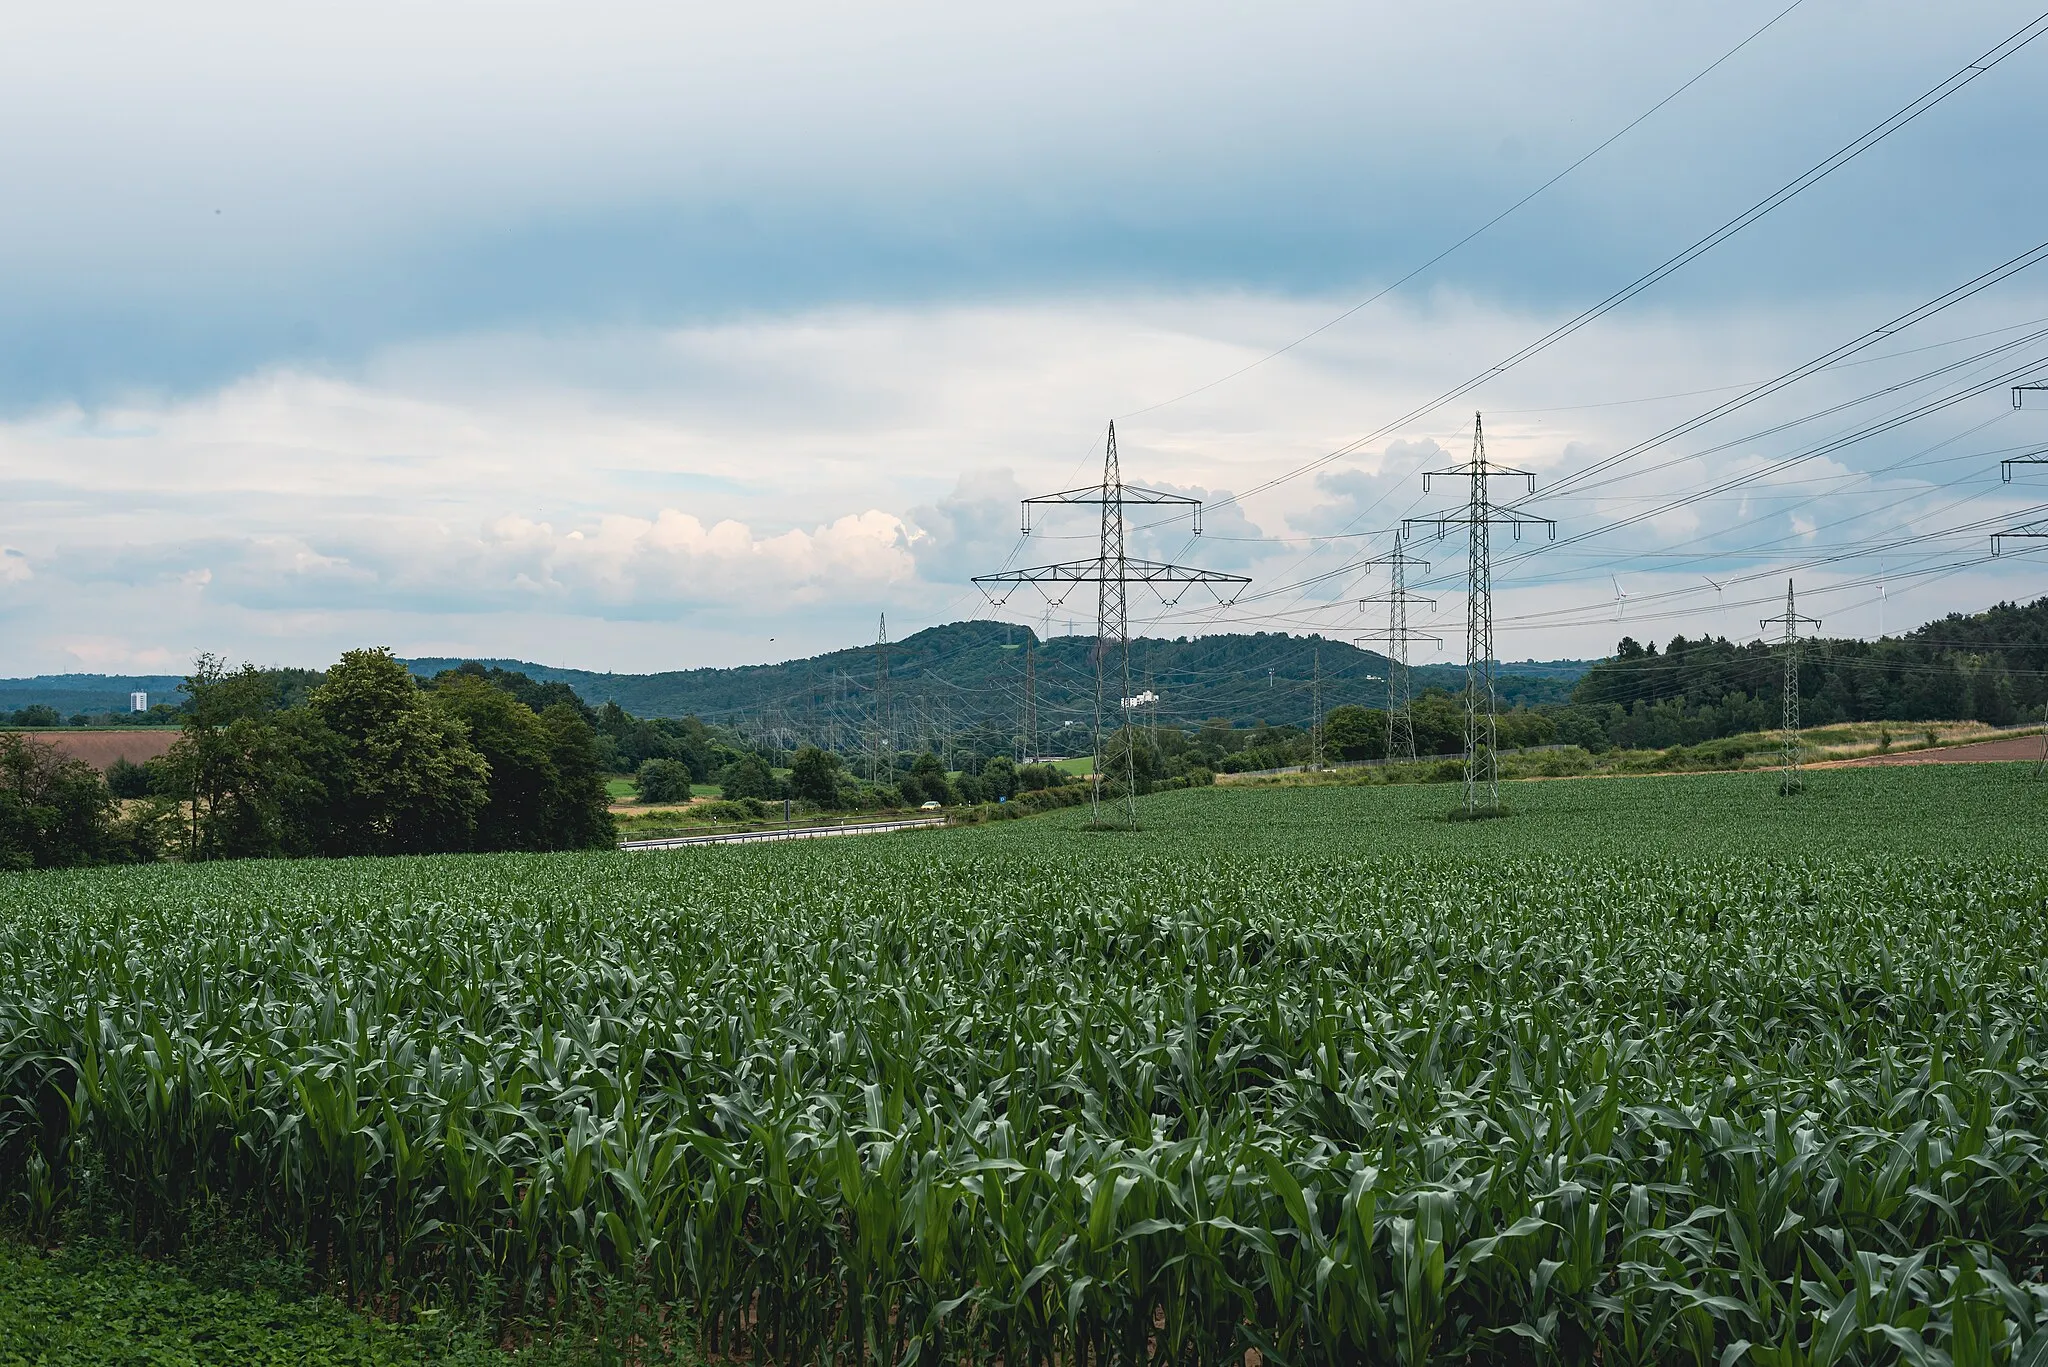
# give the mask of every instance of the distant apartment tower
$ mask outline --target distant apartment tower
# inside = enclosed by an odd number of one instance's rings
[[[129,694],[130,713],[143,713],[149,710],[148,692],[144,691],[134,691]]]

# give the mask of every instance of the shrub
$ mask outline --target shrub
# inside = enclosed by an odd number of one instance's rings
[[[147,769],[124,758],[116,758],[105,772],[105,781],[109,790],[114,797],[122,799],[138,799],[148,796],[151,790],[150,777]]]
[[[639,802],[650,804],[688,802],[692,795],[690,770],[684,762],[671,759],[649,759],[642,764],[636,774],[636,784]]]

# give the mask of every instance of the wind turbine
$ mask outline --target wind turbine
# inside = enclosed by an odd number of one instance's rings
[[[1610,573],[1610,579],[1614,586],[1616,610],[1615,620],[1619,622],[1625,620],[1625,604],[1628,596],[1625,589],[1619,584],[1618,578]]]
[[[1725,586],[1722,582],[1718,582],[1707,576],[1700,576],[1713,588],[1717,595],[1717,606],[1716,617],[1719,634],[1725,637],[1725,616],[1723,592]]]

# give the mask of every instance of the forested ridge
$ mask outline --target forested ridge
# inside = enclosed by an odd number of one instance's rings
[[[1874,641],[1818,637],[1798,647],[1801,723],[1812,726],[1849,721],[1977,720],[2000,726],[2039,716],[2048,696],[2048,597],[2024,606],[2004,602],[1976,615],[1952,614],[1907,633]],[[1623,637],[1613,657],[1595,664],[1574,688],[1569,706],[1560,710],[1561,739],[1594,727],[1606,743],[1655,749],[1777,726],[1783,697],[1783,646],[1677,635],[1659,647]]]

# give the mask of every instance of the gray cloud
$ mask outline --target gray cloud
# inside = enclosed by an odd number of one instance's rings
[[[201,390],[265,364],[359,366],[406,339],[790,313],[829,304],[1062,296],[1134,287],[1356,294],[1426,258],[1654,102],[1776,8],[1770,3],[1621,10],[1587,0],[1540,8],[1494,0],[1458,7],[1068,4],[1015,9],[945,5],[607,6],[602,24],[567,8],[511,6],[479,24],[471,10],[376,2],[292,13],[219,0],[166,9],[119,1],[43,8],[0,47],[0,123],[35,132],[0,144],[10,210],[0,230],[0,399]],[[1862,4],[1853,26],[1812,5],[1424,283],[1542,307],[1598,294],[1832,149],[2027,18],[2010,0]],[[2041,218],[2041,54],[2031,52],[1993,74],[1792,210],[1659,289],[1659,300],[1711,301],[1763,291],[1812,298],[1940,275],[2014,240]],[[1443,53],[1459,53],[1459,98],[1442,98]]]

